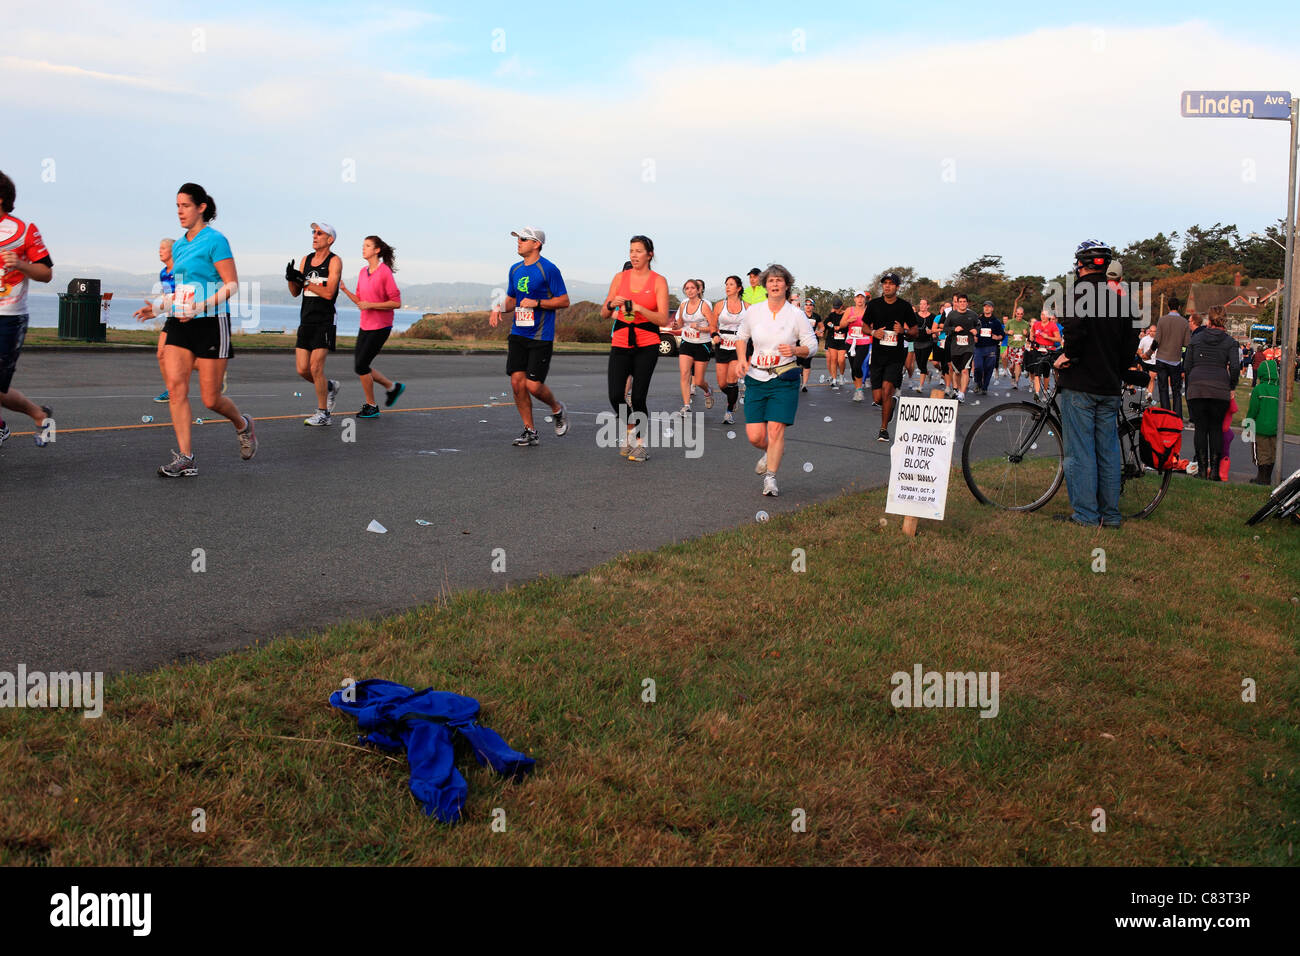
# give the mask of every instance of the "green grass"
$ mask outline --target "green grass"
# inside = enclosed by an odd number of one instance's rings
[[[907,539],[877,490],[649,553],[627,554],[577,577],[544,579],[497,593],[466,593],[391,617],[273,641],[212,661],[111,679],[102,719],[39,709],[0,711],[0,755],[7,782],[0,795],[0,864],[235,864],[1291,864],[1300,811],[1300,734],[1293,709],[1300,694],[1300,528],[1275,522],[1250,530],[1242,524],[1265,492],[1179,477],[1154,518],[1111,533],[977,507],[955,474],[946,519]],[[464,824],[445,827],[422,815],[407,791],[406,764],[350,748],[356,728],[325,701],[345,677],[381,677],[478,696],[486,723],[538,759],[537,773],[519,785],[502,782],[462,758],[470,788]],[[889,675],[919,663],[926,669],[1000,672],[1000,715],[984,720],[973,709],[894,709]],[[807,573],[791,573],[792,548],[807,550]],[[1107,833],[1090,831],[1095,806],[1108,813]],[[642,679],[657,681],[657,702],[642,703]],[[207,811],[207,832],[191,832],[194,807]],[[1258,684],[1257,703],[1240,700],[1245,677]],[[491,832],[491,811],[506,811],[507,832]],[[807,833],[791,832],[794,809],[807,812]],[[1105,549],[1106,572],[1094,573],[1095,548]],[[1044,510],[1065,511],[1064,491]]]

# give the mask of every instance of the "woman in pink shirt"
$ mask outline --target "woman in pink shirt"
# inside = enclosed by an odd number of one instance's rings
[[[392,382],[370,366],[390,334],[393,323],[393,313],[401,304],[401,297],[393,276],[395,250],[376,235],[365,237],[361,251],[368,265],[360,271],[355,294],[341,280],[340,288],[361,311],[360,328],[355,347],[355,372],[359,376],[366,402],[358,414],[360,418],[378,417],[380,413],[374,397],[373,384],[377,382],[386,389],[386,407],[391,407],[405,390],[405,384]]]

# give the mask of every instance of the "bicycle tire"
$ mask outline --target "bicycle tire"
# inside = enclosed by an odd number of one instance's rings
[[[1294,504],[1291,500],[1293,496],[1300,498],[1300,470],[1297,470],[1281,483],[1273,492],[1262,507],[1250,518],[1246,522],[1247,526],[1253,526],[1276,511],[1285,507],[1289,509]]]
[[[1122,517],[1127,520],[1147,518],[1154,512],[1165,496],[1172,480],[1172,471],[1148,471],[1141,459],[1140,449],[1141,419],[1140,415],[1130,418],[1120,417],[1119,432],[1121,448],[1121,478],[1120,505]],[[1154,489],[1149,498],[1147,489]]]
[[[1031,512],[1041,508],[1057,493],[1064,479],[1064,452],[1060,422],[1043,406],[1028,401],[994,406],[978,418],[965,437],[962,450],[962,470],[965,481],[972,494],[980,503],[1012,511]],[[1039,432],[1037,442],[1046,444],[1047,450],[1033,457],[1036,462],[1046,465],[1053,457],[1048,451],[1055,449],[1055,468],[1050,480],[1045,486],[1042,480],[1029,480],[1026,487],[1045,489],[1026,502],[1019,503],[1018,466],[1025,464],[1022,455],[1016,461],[1017,453],[1028,450],[1021,447],[1030,431],[1042,417],[1046,419]],[[972,471],[974,467],[992,461],[1001,456],[1008,462],[1000,481],[987,478],[981,483]],[[982,442],[980,451],[995,450],[996,454],[971,458],[977,441]],[[1012,503],[1007,503],[1004,491],[1010,483]],[[977,439],[981,434],[988,438]]]

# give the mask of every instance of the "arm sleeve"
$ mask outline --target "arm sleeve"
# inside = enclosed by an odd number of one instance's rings
[[[556,298],[568,294],[562,274],[558,268],[553,268],[548,277],[548,284],[551,295],[550,298]]]
[[[808,359],[817,353],[817,339],[811,323],[801,313],[800,318],[800,344],[809,348]]]

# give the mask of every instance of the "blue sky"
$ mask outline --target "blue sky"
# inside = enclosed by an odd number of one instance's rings
[[[19,186],[18,214],[37,221],[58,261],[148,271],[159,236],[175,234],[174,188],[198,180],[216,197],[241,273],[268,272],[306,251],[308,222],[325,217],[342,233],[336,250],[356,267],[361,237],[376,232],[397,247],[404,281],[501,281],[513,254],[510,229],[536,224],[550,233],[546,253],[573,278],[605,282],[625,257],[627,237],[643,231],[656,239],[659,267],[674,285],[697,274],[716,292],[724,275],[776,260],[818,285],[856,285],[888,265],[909,265],[940,279],[983,253],[1000,253],[1013,273],[1059,274],[1080,238],[1124,242],[1200,222],[1260,228],[1285,214],[1286,123],[1180,119],[1180,89],[1300,89],[1300,13],[1279,3],[1254,4],[1247,20],[1225,18],[1223,8],[1159,2],[1109,10],[1103,20],[1032,4],[798,5],[659,3],[632,13],[606,4],[363,7],[353,4],[104,5],[54,2],[10,25],[0,84],[31,93],[11,102],[3,167]]]

